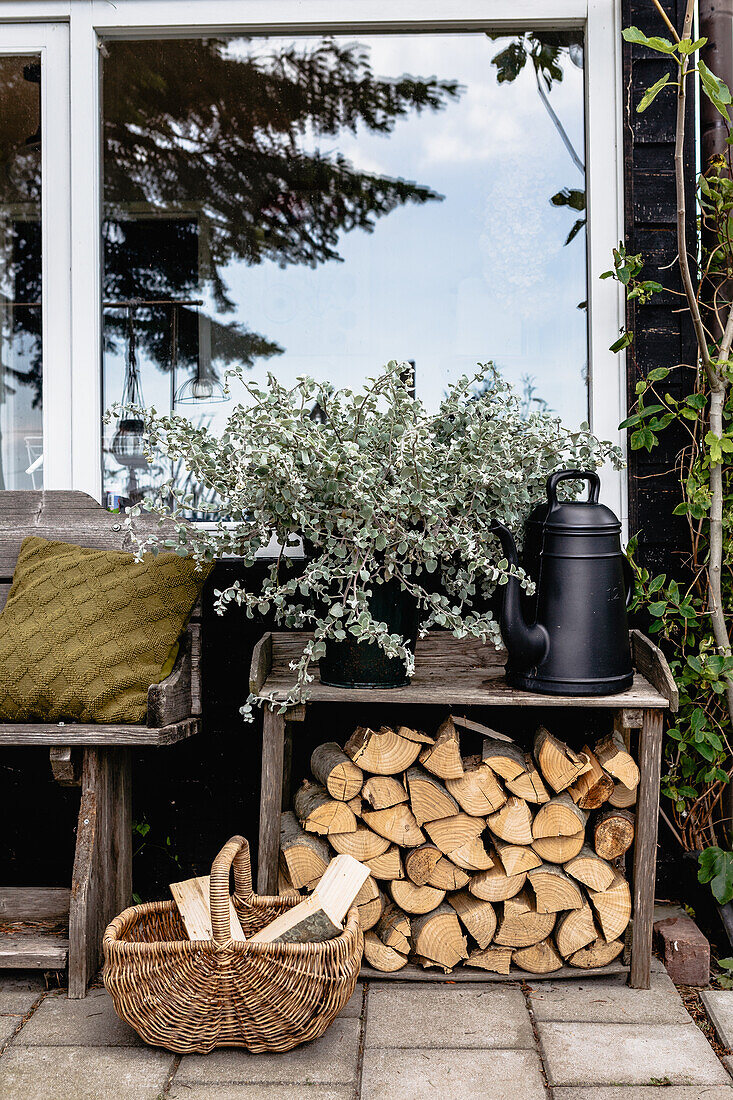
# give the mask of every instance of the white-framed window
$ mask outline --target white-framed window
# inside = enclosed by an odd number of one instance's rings
[[[42,168],[55,187],[41,187],[43,257],[43,459],[27,456],[47,487],[76,487],[96,497],[137,488],[135,462],[125,461],[126,431],[102,429],[102,410],[140,377],[146,402],[166,409],[193,395],[192,412],[213,422],[227,409],[212,402],[221,368],[250,354],[254,374],[270,370],[286,379],[308,372],[352,385],[388,358],[415,360],[416,391],[429,404],[455,375],[489,358],[522,390],[576,424],[586,410],[595,433],[624,444],[618,425],[625,414],[624,358],[608,352],[623,320],[623,303],[615,283],[598,279],[622,233],[620,0],[209,0],[199,3],[182,0],[0,2],[0,54],[43,50]],[[608,471],[603,496],[619,514],[626,515],[625,477]],[[262,134],[252,163],[243,168],[246,129]],[[221,139],[202,142],[203,117],[221,127]],[[558,46],[535,66],[531,54],[549,43]],[[0,209],[0,248],[11,204]],[[348,70],[351,101],[346,107],[343,73]]]

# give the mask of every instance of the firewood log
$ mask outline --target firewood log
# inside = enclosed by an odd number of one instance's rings
[[[406,739],[417,743],[430,745],[434,745],[434,738],[419,730],[404,726],[400,726],[397,731],[398,735]]]
[[[513,951],[511,947],[503,947],[493,944],[484,950],[476,949],[469,954],[469,959],[465,962],[466,966],[479,968],[488,971],[509,975]]]
[[[360,817],[364,809],[367,805],[363,800],[360,793],[347,801],[345,805],[354,813],[355,817]]]
[[[582,908],[583,902],[583,895],[576,882],[559,867],[551,864],[544,864],[539,867],[529,871],[527,877],[535,893],[537,911],[541,913],[556,913],[566,910],[574,910]]]
[[[638,787],[630,788],[626,787],[623,783],[616,781],[613,792],[609,795],[608,802],[610,806],[617,808],[627,808],[636,804],[637,799]]]
[[[392,902],[388,902],[385,907],[374,929],[375,933],[385,945],[403,954],[408,955],[411,947],[411,926],[409,917]]]
[[[445,966],[432,960],[414,953],[410,957],[411,961],[416,965],[420,965],[424,969],[432,968],[441,970],[445,973],[451,973],[453,968]]]
[[[514,739],[506,734],[497,731],[487,726],[472,719],[458,715],[453,715],[454,726],[481,734],[483,737],[500,741],[507,743],[514,743]]]
[[[532,836],[534,840],[549,837],[556,837],[573,836],[579,831],[584,830],[588,815],[576,805],[567,793],[562,793],[554,797],[537,811],[532,826]]]
[[[579,854],[565,864],[566,872],[587,887],[597,891],[603,891],[611,885],[615,876],[614,868],[608,862],[597,855],[588,845],[584,845]]]
[[[332,798],[347,802],[360,792],[364,779],[362,772],[334,741],[318,745],[313,751],[310,762],[311,771],[316,779],[324,786]]]
[[[372,859],[364,861],[364,865],[368,868],[375,879],[390,881],[396,879],[405,878],[400,849],[395,845],[391,845],[384,854],[377,856]]]
[[[525,754],[513,743],[486,737],[483,743],[482,752],[482,760],[494,773],[506,781],[514,781],[526,771],[526,763]]]
[[[485,949],[490,944],[496,929],[497,920],[495,910],[490,902],[481,900],[464,890],[448,896],[447,901],[455,911],[464,927],[478,944],[480,948]]]
[[[479,836],[450,852],[450,861],[463,870],[472,871],[480,871],[489,869],[495,862]]]
[[[555,941],[559,952],[563,957],[567,958],[594,941],[597,936],[592,910],[588,902],[584,901],[580,909],[574,910],[560,916],[555,929]]]
[[[637,787],[640,779],[639,768],[626,748],[622,738],[618,731],[614,732],[598,741],[594,747],[595,754],[601,766],[616,780],[620,781],[628,788],[633,789]]]
[[[380,918],[385,907],[386,900],[374,878],[370,875],[365,881],[356,897],[355,902],[359,912],[360,923],[362,930],[366,931],[376,925]]]
[[[617,872],[611,885],[604,891],[599,892],[589,891],[590,901],[595,911],[604,939],[609,942],[619,938],[625,930],[631,917],[631,897],[628,883],[621,873]]]
[[[534,902],[529,893],[526,889],[504,902],[503,913],[495,937],[495,942],[500,945],[518,948],[531,946],[548,937],[554,928],[556,917],[555,913],[545,914],[538,913]]]
[[[613,860],[624,854],[632,845],[635,833],[635,822],[634,815],[625,809],[612,809],[600,813],[595,822],[593,832],[594,847],[597,854],[602,858],[608,860]]]
[[[336,852],[340,854],[348,854],[362,862],[372,859],[384,854],[390,846],[390,840],[374,832],[359,821],[355,832],[329,834],[329,842]]]
[[[443,900],[445,896],[445,890],[437,889],[428,885],[419,887],[407,879],[402,880],[395,880],[389,883],[389,891],[393,900],[398,907],[410,915],[418,915],[428,913],[437,907]]]
[[[512,794],[523,798],[528,802],[534,804],[543,804],[549,801],[550,796],[530,755],[525,753],[525,771],[521,773],[515,778],[506,781],[506,787]]]
[[[369,875],[367,869],[359,862],[346,855],[340,855],[331,861],[313,893],[294,906],[281,913],[249,938],[250,943],[302,943],[326,941],[340,935],[343,929],[343,921],[351,906],[358,903],[358,898]]]
[[[597,758],[588,746],[584,744],[582,752],[587,758],[590,765],[589,770],[581,774],[566,790],[581,809],[587,810],[596,809],[610,797],[614,789],[614,780],[601,766]]]
[[[361,791],[362,798],[375,810],[382,810],[408,801],[408,793],[403,784],[397,778],[390,776],[370,776],[366,781]]]
[[[535,734],[534,743],[534,756],[544,777],[555,792],[560,793],[572,784],[589,766],[587,758],[581,754],[576,753],[565,744],[552,736],[544,727],[540,726]]]
[[[456,799],[462,810],[472,816],[485,816],[498,810],[506,800],[506,796],[495,776],[487,764],[483,763],[480,756],[475,755],[463,759],[464,774],[459,779],[446,779],[446,786],[451,795]]]
[[[442,853],[450,858],[452,852],[459,849],[479,837],[485,827],[485,821],[481,818],[474,818],[460,812],[449,817],[426,823],[425,830],[432,841]]]
[[[430,959],[447,968],[451,968],[468,957],[467,942],[461,931],[460,925],[455,912],[449,905],[443,903],[427,914],[415,917],[412,921],[412,939],[415,952],[422,957]]]
[[[451,891],[463,888],[468,884],[470,877],[465,870],[458,867],[446,857],[442,856],[431,872],[426,885],[442,890]]]
[[[448,716],[438,729],[434,744],[423,749],[419,756],[420,762],[428,771],[442,779],[459,778],[463,773],[463,769],[460,751],[458,734],[451,716]]]
[[[346,802],[332,799],[325,788],[319,784],[310,782],[306,778],[296,793],[294,799],[294,809],[302,826],[306,831],[324,835],[334,832],[352,832],[356,830],[356,817]]]
[[[408,958],[406,954],[402,954],[382,942],[373,930],[364,933],[364,956],[366,960],[374,969],[387,973],[397,972],[407,964]]]
[[[546,974],[560,969],[564,962],[549,937],[536,944],[513,951],[512,962],[520,968],[526,971],[537,974]]]
[[[583,969],[590,969],[607,966],[623,952],[624,946],[622,941],[607,942],[604,938],[599,938],[586,947],[575,952],[569,959],[571,965]]]
[[[364,823],[376,833],[403,847],[415,847],[425,842],[425,836],[419,827],[411,810],[407,804],[401,803],[387,809],[364,811],[362,817]]]
[[[346,755],[362,769],[370,773],[380,775],[394,775],[402,772],[413,763],[420,751],[420,744],[401,737],[390,728],[384,726],[377,732],[365,727],[358,727],[351,736],[345,746]]]
[[[417,824],[421,826],[428,822],[451,816],[460,812],[459,804],[438,779],[420,767],[412,766],[407,771],[405,776],[409,794],[410,805]]]
[[[508,843],[498,838],[494,838],[493,842],[495,850],[507,876],[515,876],[539,866],[542,861],[535,851],[529,846]]]
[[[443,856],[439,849],[433,843],[426,843],[405,853],[404,859],[406,876],[416,885],[421,886],[426,885],[435,866]]]
[[[498,862],[494,867],[486,871],[481,872],[472,876],[468,885],[469,892],[480,899],[494,903],[505,900],[516,895],[523,887],[527,877],[525,872],[508,876]]]
[[[302,829],[293,811],[286,811],[281,814],[280,859],[282,868],[287,874],[293,886],[297,889],[304,887],[313,888],[321,878],[332,858],[328,845],[324,840]],[[354,834],[342,834],[348,836]]]
[[[281,861],[278,870],[278,881],[277,892],[278,896],[294,896],[301,897],[300,892],[293,886],[286,868],[283,865],[284,861],[281,856]]]
[[[560,864],[564,864],[576,856],[581,850],[585,842],[585,831],[581,830],[571,836],[549,837],[538,838],[532,842],[532,848],[543,861]]]
[[[487,823],[492,833],[499,838],[512,844],[527,845],[532,842],[532,813],[525,800],[511,795],[502,807],[495,813],[487,817]]]

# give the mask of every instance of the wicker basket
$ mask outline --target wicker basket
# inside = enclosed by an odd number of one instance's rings
[[[246,936],[250,936],[300,900],[296,897],[256,896],[252,889],[248,841],[236,835],[223,848],[212,865],[210,891],[213,937],[212,941],[188,941],[175,902],[153,902],[128,908],[109,925],[104,936],[104,982],[119,1016],[131,1025],[146,1042],[180,1053],[206,1053],[219,1046],[246,1047],[250,1052],[285,1051],[321,1035],[353,994],[361,963],[364,942],[356,907],[351,907],[343,933],[327,942],[299,944],[254,944],[230,939],[229,902],[229,873],[233,863],[236,891],[231,897]]]

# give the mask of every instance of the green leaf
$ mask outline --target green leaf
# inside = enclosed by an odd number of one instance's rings
[[[667,84],[670,78],[670,74],[668,73],[646,90],[636,109],[637,113],[643,113],[650,105],[661,91]]]
[[[704,93],[727,122],[731,121],[726,107],[731,103],[731,94],[726,84],[711,72],[702,60],[699,60],[697,66],[701,81],[701,86]]]
[[[700,852],[699,863],[698,880],[702,883],[710,883],[712,892],[719,904],[723,905],[733,900],[733,852],[724,851],[718,847],[710,847]]]
[[[687,56],[695,52],[704,47],[708,40],[705,36],[694,41],[687,39],[682,39],[677,45],[678,51],[683,55]]]
[[[632,343],[635,335],[631,332],[625,332],[621,337],[610,346],[609,350],[613,352],[617,352],[629,347]]]
[[[651,370],[646,376],[648,381],[660,381],[666,379],[670,373],[670,368],[663,367],[659,367]]]
[[[632,26],[623,30],[622,33],[624,40],[630,43],[645,46],[653,50],[667,54],[671,54],[675,53],[676,47],[670,40],[655,36],[648,37],[636,27]]]

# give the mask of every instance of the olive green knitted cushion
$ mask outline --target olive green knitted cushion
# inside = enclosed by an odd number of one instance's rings
[[[30,536],[23,541],[5,607],[0,614],[0,722],[67,721],[134,724],[145,722],[148,686],[161,680],[165,664],[190,615],[209,567],[197,567],[193,560],[172,554],[146,555],[141,562],[125,552],[90,549]]]

